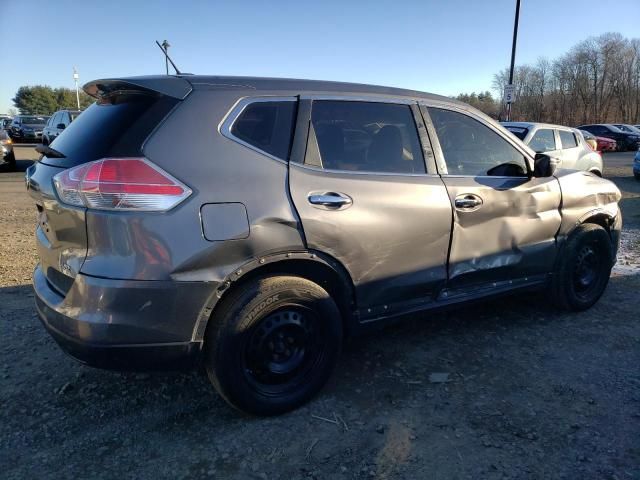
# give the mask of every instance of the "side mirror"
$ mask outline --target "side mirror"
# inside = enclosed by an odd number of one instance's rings
[[[57,124],[56,128],[62,130],[66,129],[65,128],[65,124],[64,123],[61,123]]]
[[[557,168],[559,163],[558,159],[549,155],[542,153],[537,153],[535,157],[534,164],[534,177],[551,177],[555,172]]]

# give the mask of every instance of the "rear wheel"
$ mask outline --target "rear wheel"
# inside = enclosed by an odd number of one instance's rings
[[[12,150],[8,155],[4,157],[5,163],[6,161],[9,166],[9,168],[14,169],[16,166],[16,160],[14,151]]]
[[[580,311],[591,307],[602,295],[607,285],[613,264],[613,247],[608,234],[603,227],[593,224],[583,224],[576,228],[569,239],[551,285],[552,293],[556,304],[566,310]]]
[[[342,326],[339,310],[329,294],[318,285],[304,278],[283,275],[257,279],[241,287],[225,299],[208,326],[205,343],[205,365],[210,380],[226,401],[241,411],[258,415],[274,415],[294,409],[312,398],[327,381],[336,363],[342,342]]]

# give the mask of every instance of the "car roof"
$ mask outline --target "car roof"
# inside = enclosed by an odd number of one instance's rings
[[[568,130],[572,130],[572,128],[570,127],[559,125],[546,123],[536,122],[499,122],[505,127],[513,126],[516,127],[527,128],[529,129],[534,127],[553,128]]]
[[[89,95],[96,96],[104,89],[117,89],[122,85],[128,84],[157,91],[166,95],[183,98],[193,89],[238,89],[262,91],[290,91],[314,93],[334,93],[358,95],[374,95],[399,97],[418,100],[435,100],[468,108],[468,105],[452,98],[413,90],[391,87],[331,81],[280,78],[237,76],[199,75],[157,75],[149,76],[127,77],[95,80],[86,84],[83,88]]]

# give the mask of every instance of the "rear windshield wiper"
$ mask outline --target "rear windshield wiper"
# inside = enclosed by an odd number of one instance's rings
[[[39,146],[34,149],[38,152],[50,158],[66,158],[66,156],[62,153],[48,146],[42,145]]]

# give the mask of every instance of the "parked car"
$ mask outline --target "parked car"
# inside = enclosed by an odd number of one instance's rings
[[[14,167],[16,163],[15,154],[14,154],[12,141],[8,134],[5,130],[0,130],[0,159],[11,167]]]
[[[582,130],[586,130],[597,136],[609,138],[615,140],[617,143],[618,151],[637,150],[640,146],[640,134],[636,134],[631,132],[627,132],[623,131],[611,124],[595,124],[591,125],[583,125],[576,128]]]
[[[12,122],[13,118],[11,117],[5,117],[1,119],[0,120],[0,130],[4,130],[8,131]]]
[[[589,171],[601,176],[603,169],[601,156],[593,147],[588,144],[579,130],[557,125],[528,122],[501,122],[504,127],[519,138],[537,153],[546,153],[559,160],[559,167],[563,168]]]
[[[9,131],[10,137],[15,141],[26,141],[39,142],[42,137],[42,131],[48,119],[46,116],[28,115],[17,115],[12,121]]]
[[[640,180],[640,149],[639,149],[634,158],[633,169],[633,173],[636,180]]]
[[[42,135],[42,145],[49,145],[62,131],[68,127],[71,122],[75,120],[78,115],[82,112],[78,110],[61,110],[56,112],[50,117],[43,130]]]
[[[37,310],[45,327],[66,352],[91,365],[111,368],[174,367],[202,360],[213,385],[230,404],[252,414],[269,415],[291,410],[315,396],[330,376],[345,336],[355,335],[400,316],[515,291],[546,288],[559,307],[577,312],[591,307],[605,290],[618,248],[622,220],[618,206],[620,192],[612,182],[574,170],[556,170],[554,158],[534,152],[497,123],[474,108],[450,98],[399,89],[330,82],[189,75],[123,78],[92,81],[83,90],[98,99],[49,146],[37,148],[44,156],[26,171],[26,186],[39,211],[35,238],[39,259],[33,278]]]
[[[597,150],[602,152],[613,151],[617,151],[618,149],[617,142],[612,139],[604,137],[596,136],[597,146]]]
[[[580,132],[585,140],[589,147],[595,151],[599,151],[597,139],[597,137],[585,130],[580,130]]]

